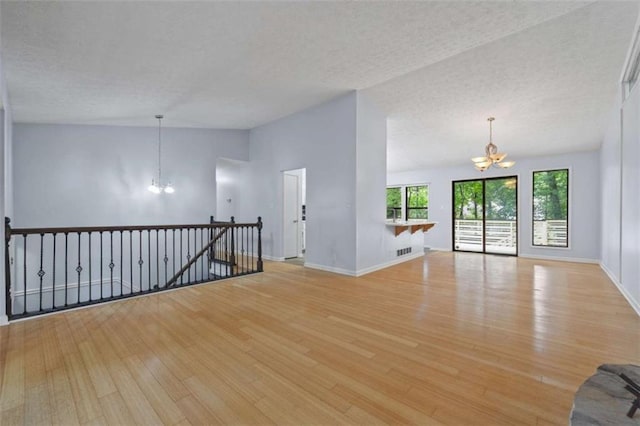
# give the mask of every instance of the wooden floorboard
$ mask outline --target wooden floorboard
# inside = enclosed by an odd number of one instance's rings
[[[575,389],[603,363],[640,363],[640,319],[597,265],[568,263],[465,253],[432,252],[423,257],[355,279],[284,263],[265,263],[267,272],[19,322],[0,328],[0,425],[39,424],[265,424],[567,424]]]

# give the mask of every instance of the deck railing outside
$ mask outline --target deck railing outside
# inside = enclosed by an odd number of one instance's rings
[[[506,253],[515,254],[517,246],[517,222],[505,220],[486,220],[485,245],[487,251],[498,253]],[[483,237],[482,220],[463,220],[455,219],[455,236],[454,247],[459,250],[482,251]],[[567,220],[549,220],[547,221],[535,221],[533,240],[535,245],[562,246],[566,245],[567,231]]]
[[[46,228],[11,228],[10,220],[5,218],[6,244],[6,313],[12,319],[46,313],[190,285],[259,272],[263,271],[261,239],[262,220],[252,223],[216,222],[212,217],[208,224],[104,227]]]

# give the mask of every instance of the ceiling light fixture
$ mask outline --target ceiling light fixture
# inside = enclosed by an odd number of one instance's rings
[[[513,161],[503,161],[508,155],[504,153],[498,153],[498,148],[492,141],[492,123],[495,119],[493,116],[488,118],[490,129],[490,137],[489,144],[487,144],[485,150],[486,156],[482,157],[475,157],[471,159],[473,162],[476,169],[482,172],[494,165],[504,168],[511,168],[516,163]]]
[[[152,182],[148,189],[151,192],[155,194],[166,193],[171,194],[175,192],[175,189],[169,181],[164,185],[162,184],[161,165],[161,120],[164,118],[163,115],[156,115],[155,118],[158,119],[158,177],[157,181],[152,178]]]

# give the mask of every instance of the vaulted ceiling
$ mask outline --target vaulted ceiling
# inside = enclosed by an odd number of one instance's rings
[[[512,156],[537,155],[597,148],[602,138],[638,12],[638,2],[52,2],[4,2],[0,5],[3,60],[14,119],[18,122],[68,123],[153,126],[155,113],[165,113],[167,126],[252,128],[358,88],[389,115],[389,171],[395,171],[462,162],[482,153],[487,137],[486,117],[495,115],[495,142]]]

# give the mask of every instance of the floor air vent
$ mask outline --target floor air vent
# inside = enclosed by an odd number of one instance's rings
[[[412,249],[411,247],[406,247],[408,248],[405,248],[397,250],[397,256],[400,256],[411,253]]]

